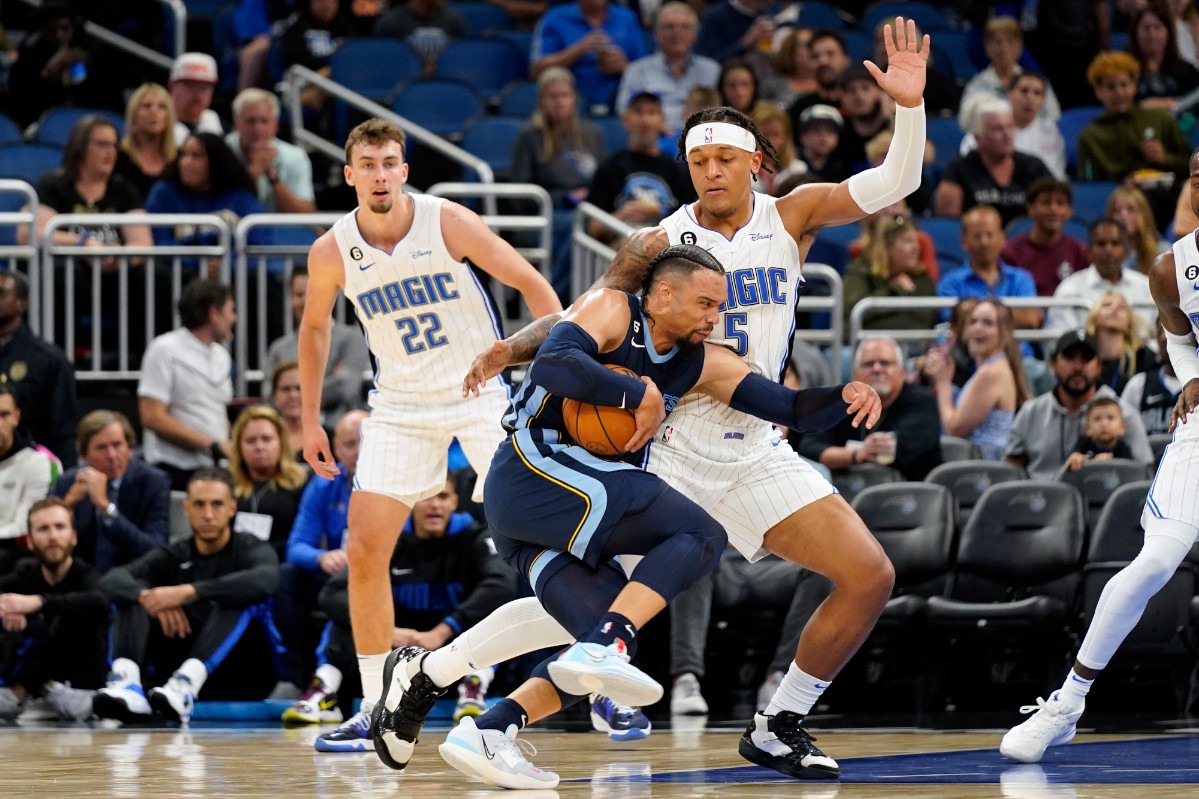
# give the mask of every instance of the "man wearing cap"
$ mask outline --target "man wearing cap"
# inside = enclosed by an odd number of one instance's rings
[[[830,105],[816,104],[804,110],[800,115],[799,140],[799,157],[807,164],[809,173],[827,182],[840,182],[849,176],[849,168],[838,155],[843,119],[839,111]]]
[[[1101,367],[1096,340],[1081,327],[1064,332],[1056,342],[1050,364],[1057,383],[1053,390],[1025,402],[1018,411],[1012,425],[1004,457],[1007,462],[1025,468],[1032,479],[1049,480],[1065,464],[1082,431],[1088,403],[1099,395],[1119,399],[1109,386],[1098,384]],[[1126,432],[1124,439],[1131,449],[1135,459],[1148,465],[1155,460],[1138,410],[1121,403]]]
[[[1088,309],[1106,293],[1115,292],[1123,296],[1129,305],[1143,316],[1154,317],[1154,302],[1150,292],[1148,276],[1135,270],[1125,269],[1123,265],[1129,251],[1127,232],[1121,224],[1111,217],[1102,217],[1090,224],[1088,249],[1091,265],[1064,278],[1053,293],[1055,298],[1077,300],[1085,304]],[[1058,307],[1050,310],[1046,326],[1057,329],[1066,329],[1083,326],[1089,311],[1080,308]]]
[[[177,117],[175,132],[176,144],[180,147],[192,132],[206,132],[222,135],[224,131],[218,115],[210,108],[218,77],[216,61],[205,53],[189,52],[177,57],[171,69],[168,87]]]
[[[678,0],[673,0],[659,8],[654,28],[658,51],[630,63],[622,79],[617,93],[616,108],[622,115],[630,104],[633,96],[643,92],[654,93],[660,98],[667,131],[674,133],[681,129],[686,96],[694,87],[715,87],[719,81],[720,66],[714,59],[693,53],[699,26],[697,14],[690,6]]]
[[[866,70],[858,64],[844,71],[841,77],[841,108],[844,121],[840,134],[837,157],[853,171],[867,162],[865,144],[876,135],[889,127],[893,111],[891,100]]]
[[[840,106],[842,93],[840,79],[842,74],[849,68],[851,63],[845,41],[841,34],[831,29],[822,29],[814,32],[808,44],[809,53],[817,86],[816,92],[801,95],[788,107],[797,146],[802,112],[817,104],[823,104],[835,108]]]
[[[606,159],[595,171],[588,195],[588,201],[634,227],[643,227],[656,224],[679,207],[680,203],[695,201],[696,194],[683,163],[661,153],[660,134],[663,124],[662,104],[657,96],[648,92],[640,92],[632,97],[620,119],[628,135],[627,147]],[[609,228],[595,219],[589,222],[589,232],[599,238],[614,238]]]

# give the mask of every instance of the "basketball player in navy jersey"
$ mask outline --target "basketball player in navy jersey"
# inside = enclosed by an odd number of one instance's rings
[[[651,262],[640,296],[607,288],[586,293],[574,304],[541,347],[503,422],[510,434],[494,456],[486,487],[488,520],[499,554],[529,580],[543,606],[578,642],[538,667],[527,683],[477,720],[463,720],[439,749],[446,761],[467,774],[507,788],[554,787],[558,776],[529,765],[513,741],[520,728],[596,691],[629,704],[649,704],[661,697],[661,686],[627,662],[639,629],[681,591],[711,571],[728,541],[722,527],[703,509],[641,466],[642,447],[688,392],[696,391],[741,411],[801,430],[823,429],[839,422],[846,413],[871,428],[882,409],[877,393],[863,382],[795,392],[751,371],[748,364],[725,347],[703,343],[717,323],[727,292],[724,267],[710,254],[693,244],[669,246]],[[598,458],[568,439],[562,419],[562,398],[573,398],[608,406],[635,409],[637,425],[623,462]],[[397,667],[426,652],[416,647],[393,651],[385,666],[383,705],[389,711],[399,703],[389,698],[391,676]],[[612,558],[621,554],[643,556],[628,578]],[[602,364],[622,364],[641,374],[639,379],[607,370]]]
[[[872,534],[834,488],[791,450],[769,426],[702,396],[683,400],[649,447],[645,467],[708,511],[725,529],[732,544],[752,562],[771,552],[828,578],[835,588],[805,626],[795,660],[768,707],[759,710],[739,743],[739,753],[754,762],[797,778],[837,776],[836,762],[818,749],[801,722],[868,635],[892,591],[894,570]],[[892,144],[883,163],[837,184],[807,184],[779,200],[751,191],[751,181],[767,159],[778,163],[773,149],[750,119],[729,107],[707,109],[689,117],[680,138],[680,152],[686,159],[699,200],[676,211],[659,226],[636,231],[621,248],[599,286],[635,290],[653,257],[670,244],[694,242],[723,262],[729,293],[712,338],[743,356],[757,373],[779,380],[787,359],[803,260],[819,227],[854,222],[912,193],[920,184],[925,138],[923,94],[930,37],[917,38],[914,24],[899,18],[884,30],[889,65],[885,73],[869,61],[864,66],[897,103]],[[399,704],[408,719],[420,718],[429,690],[443,688],[470,671],[469,663],[495,663],[535,649],[566,642],[565,631],[532,600],[518,600],[503,607],[447,646],[420,660],[419,669],[397,670],[397,690],[418,689]],[[509,365],[529,361],[558,317],[539,321],[480,355],[463,383],[463,393],[475,391]]]
[[[1033,716],[1009,731],[1000,742],[1001,754],[1026,764],[1040,761],[1048,747],[1064,744],[1073,739],[1092,684],[1139,621],[1149,600],[1164,586],[1188,554],[1199,533],[1199,492],[1195,491],[1199,473],[1199,420],[1193,416],[1199,399],[1199,357],[1196,346],[1199,318],[1199,230],[1176,241],[1171,250],[1161,255],[1150,269],[1150,287],[1167,343],[1168,355],[1182,387],[1171,420],[1172,442],[1168,445],[1148,494],[1141,521],[1145,534],[1143,548],[1135,559],[1106,583],[1074,664],[1060,689],[1020,710]],[[1189,194],[1192,209],[1199,213],[1199,149],[1189,159]]]
[[[308,296],[298,337],[305,459],[316,475],[330,480],[338,473],[325,431],[320,424],[321,392],[329,350],[333,307],[340,289],[353,303],[378,366],[369,402],[371,415],[361,424],[361,447],[348,513],[348,544],[350,612],[366,707],[375,705],[381,693],[383,664],[391,647],[392,619],[388,564],[398,536],[415,502],[438,493],[445,485],[448,447],[456,437],[483,484],[492,453],[505,435],[498,422],[508,402],[507,388],[499,385],[480,405],[461,401],[460,376],[478,350],[501,338],[498,313],[475,268],[518,290],[536,316],[562,310],[550,284],[508,244],[493,233],[477,215],[455,203],[402,191],[408,172],[403,131],[382,119],[371,119],[352,130],[346,143],[345,181],[355,188],[359,206],[318,239],[310,251]],[[365,737],[364,719],[356,717],[331,734]],[[389,760],[385,745],[379,755]]]

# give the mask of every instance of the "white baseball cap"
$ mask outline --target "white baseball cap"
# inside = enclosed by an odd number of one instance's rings
[[[189,80],[214,84],[218,82],[217,62],[209,55],[197,52],[188,52],[177,57],[172,66],[170,74],[170,80]]]

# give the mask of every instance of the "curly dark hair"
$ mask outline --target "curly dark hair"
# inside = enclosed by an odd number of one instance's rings
[[[213,195],[219,195],[235,189],[243,189],[253,194],[258,190],[245,167],[220,136],[205,132],[191,133],[188,138],[197,140],[204,150],[208,162],[209,184],[208,192]],[[178,162],[182,155],[182,146],[175,160],[167,166],[161,178],[182,185],[179,174]]]
[[[775,172],[766,165],[766,159],[776,167],[781,166],[778,154],[772,144],[764,136],[749,116],[729,106],[719,106],[703,109],[693,114],[687,119],[677,141],[677,160],[685,161],[687,157],[686,148],[686,138],[689,131],[699,125],[715,122],[726,122],[742,128],[750,132],[755,138],[758,148],[764,155],[763,169],[772,174]]]
[[[726,271],[719,260],[708,251],[694,244],[675,244],[665,248],[651,260],[642,279],[640,298],[643,312],[649,318],[649,314],[645,311],[647,298],[652,286],[669,274],[691,274],[701,269],[706,269],[723,276]]]

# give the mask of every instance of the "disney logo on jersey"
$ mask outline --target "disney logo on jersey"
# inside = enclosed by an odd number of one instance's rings
[[[761,240],[769,240],[773,238],[774,233],[751,233],[750,238],[751,242],[755,242]]]
[[[787,304],[787,269],[758,267],[750,269],[742,269],[726,273],[726,280],[728,288],[728,299],[719,310],[724,311],[734,308],[766,304]]]
[[[384,315],[411,308],[424,306],[457,299],[461,296],[454,286],[454,276],[447,272],[408,278],[390,282],[380,287],[373,288],[357,295],[356,301],[360,314],[368,320],[372,319],[377,315]]]
[[[414,250],[410,254],[413,259],[432,256],[432,250]]]

